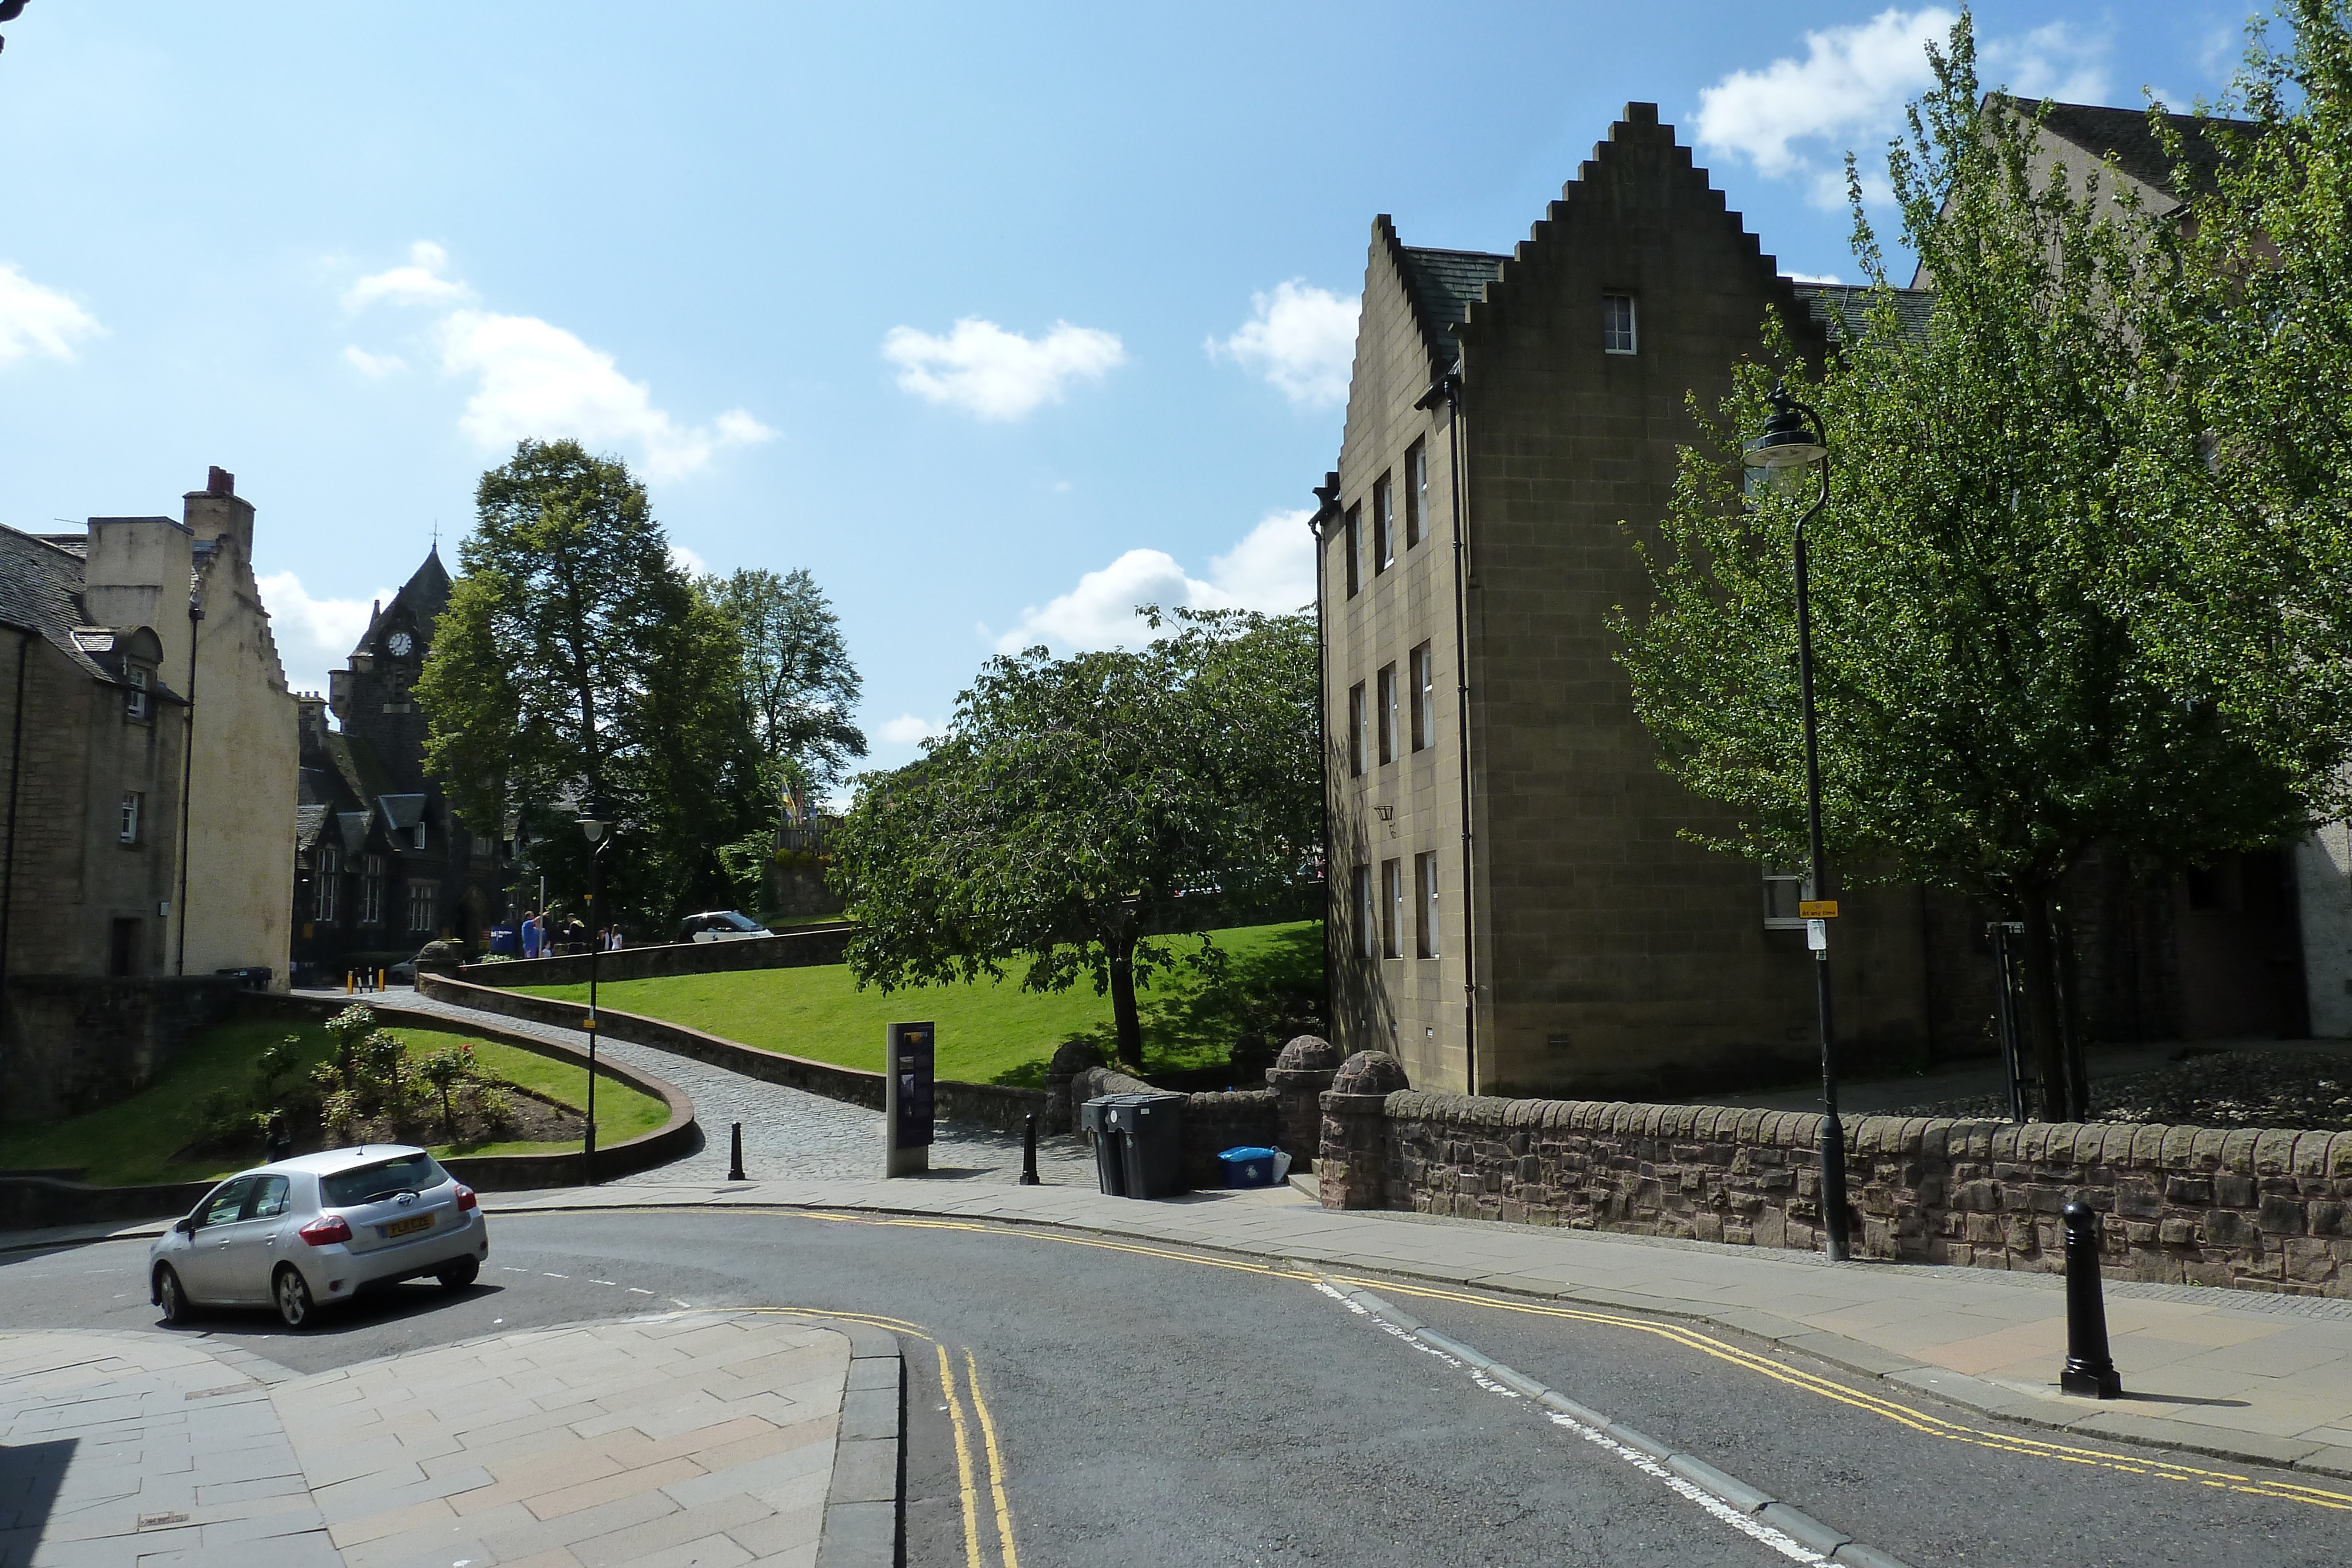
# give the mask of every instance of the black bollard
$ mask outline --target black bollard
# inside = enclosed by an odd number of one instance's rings
[[[1024,1169],[1019,1185],[1027,1186],[1041,1185],[1036,1164],[1036,1119],[1034,1112],[1025,1117],[1024,1141]]]
[[[731,1145],[730,1168],[728,1178],[730,1182],[747,1180],[743,1166],[741,1129],[741,1123],[731,1123]]]
[[[2068,1353],[2061,1378],[2062,1393],[2106,1399],[2118,1398],[2122,1392],[2119,1374],[2110,1355],[2099,1267],[2099,1216],[2079,1200],[2067,1203],[2062,1212],[2065,1231],[2065,1281],[2067,1301]]]

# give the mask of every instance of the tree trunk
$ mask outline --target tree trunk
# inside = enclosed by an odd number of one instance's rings
[[[1109,991],[1114,1009],[1117,1060],[1124,1066],[1140,1073],[1142,1067],[1140,1028],[1133,973],[1133,953],[1137,938],[1132,935],[1123,935],[1111,942],[1108,964]]]
[[[2060,1015],[2057,955],[2053,936],[2050,890],[2037,886],[2021,894],[2025,948],[2023,985],[2026,1018],[2039,1083],[2036,1114],[2046,1123],[2072,1121],[2072,1081]]]

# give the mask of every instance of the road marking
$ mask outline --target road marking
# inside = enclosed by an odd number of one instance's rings
[[[972,1352],[966,1346],[964,1350],[967,1375],[966,1386],[979,1416],[984,1437],[1003,1568],[1019,1568],[1010,1511],[1003,1481],[1004,1467],[992,1415],[982,1393]]]
[[[614,1286],[617,1282],[604,1280],[592,1280],[590,1282],[604,1286]]]
[[[636,1293],[651,1295],[655,1292],[643,1288],[629,1287],[625,1288],[632,1293]]]
[[[542,1271],[544,1277],[561,1280],[567,1280],[569,1276],[546,1271]]]
[[[1652,1477],[1720,1521],[1792,1561],[1815,1568],[1832,1560],[1780,1531],[1742,1512],[1659,1463],[1656,1459],[1562,1412],[1544,1409],[1547,1418]],[[1482,1390],[1512,1399],[1524,1398],[1520,1393],[1486,1375],[1480,1369],[1423,1338],[1414,1329],[1393,1321],[1319,1279],[1314,1288],[1355,1315],[1364,1319],[1402,1343],[1465,1374]]]
[[[676,1298],[671,1298],[674,1304],[682,1309],[691,1310],[691,1304],[685,1301]]]
[[[951,1419],[958,1469],[967,1568],[982,1568],[983,1561],[980,1547],[976,1488],[964,1415],[959,1399],[950,1359],[945,1346],[935,1343],[940,1373]]]
[[[1618,1327],[1652,1334],[1812,1395],[1895,1422],[1916,1432],[2019,1457],[2202,1486],[2352,1513],[2352,1492],[2267,1480],[2231,1471],[2199,1468],[2152,1458],[2119,1454],[1969,1427],[1769,1359],[1690,1329],[1622,1315],[1350,1276],[1333,1275],[1343,1284],[1497,1311]],[[1009,1225],[805,1209],[730,1206],[724,1211],[874,1226],[1022,1236],[1064,1245],[1108,1250],[1311,1284],[1319,1277],[1313,1271],[1059,1232],[1045,1225]],[[675,1210],[649,1209],[607,1211],[667,1214]]]

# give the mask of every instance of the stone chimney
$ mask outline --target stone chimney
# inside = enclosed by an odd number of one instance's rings
[[[184,498],[186,526],[199,541],[233,538],[245,559],[251,559],[255,509],[251,504],[235,495],[235,476],[216,465],[209,468],[205,489],[187,493]]]

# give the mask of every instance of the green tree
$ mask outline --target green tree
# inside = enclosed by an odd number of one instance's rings
[[[625,837],[604,859],[610,901],[664,919],[719,882],[715,846],[738,836],[757,808],[757,767],[742,754],[730,703],[740,657],[735,628],[673,563],[644,488],[618,460],[593,456],[573,441],[521,442],[511,461],[485,474],[477,490],[478,525],[460,548],[461,569],[415,690],[429,720],[426,760],[473,831],[496,838],[511,812],[556,886],[584,888],[586,845],[571,822],[592,801],[625,826]]]
[[[1175,631],[1141,650],[1093,653],[1055,660],[1042,647],[990,661],[961,702],[949,733],[909,767],[865,779],[834,846],[851,918],[860,923],[847,956],[859,983],[894,988],[999,976],[1018,960],[1028,989],[1064,990],[1084,977],[1112,999],[1118,1057],[1139,1067],[1142,1049],[1136,988],[1179,962],[1215,970],[1222,956],[1206,933],[1227,915],[1306,877],[1319,846],[1313,623],[1307,617],[1178,611],[1168,620],[1149,611],[1155,631],[1173,621]],[[1189,955],[1172,938],[1193,937]]]
[[[1906,329],[1855,187],[1856,250],[1879,292],[1824,367],[1807,368],[1769,326],[1789,386],[1823,415],[1834,465],[1831,503],[1808,528],[1826,823],[1833,856],[1859,879],[1915,881],[1970,894],[2024,923],[2027,1007],[2048,1120],[2079,1116],[2060,1004],[2060,884],[2095,852],[2168,869],[2295,837],[2310,821],[2313,786],[2344,753],[2343,720],[2317,724],[2273,682],[2247,682],[2235,653],[2258,643],[2292,665],[2292,630],[2241,560],[2244,525],[2182,380],[2164,294],[2178,274],[2164,229],[2095,180],[2080,188],[2036,170],[2034,114],[1979,93],[1969,20],[1962,17],[1889,161],[1904,235],[1936,289],[1925,332]],[[1733,806],[1741,820],[1707,843],[1746,857],[1797,859],[1804,842],[1804,793],[1794,655],[1792,530],[1811,494],[1747,493],[1740,438],[1762,428],[1769,371],[1745,367],[1702,449],[1689,450],[1650,563],[1654,602],[1616,621],[1637,707],[1667,770],[1696,793]]]
[[[867,754],[865,735],[850,719],[862,695],[862,684],[830,603],[805,569],[782,575],[764,569],[738,570],[727,578],[707,577],[700,585],[706,595],[736,626],[741,644],[738,695],[742,722],[774,797],[804,813],[812,793],[841,782],[851,761]]]

